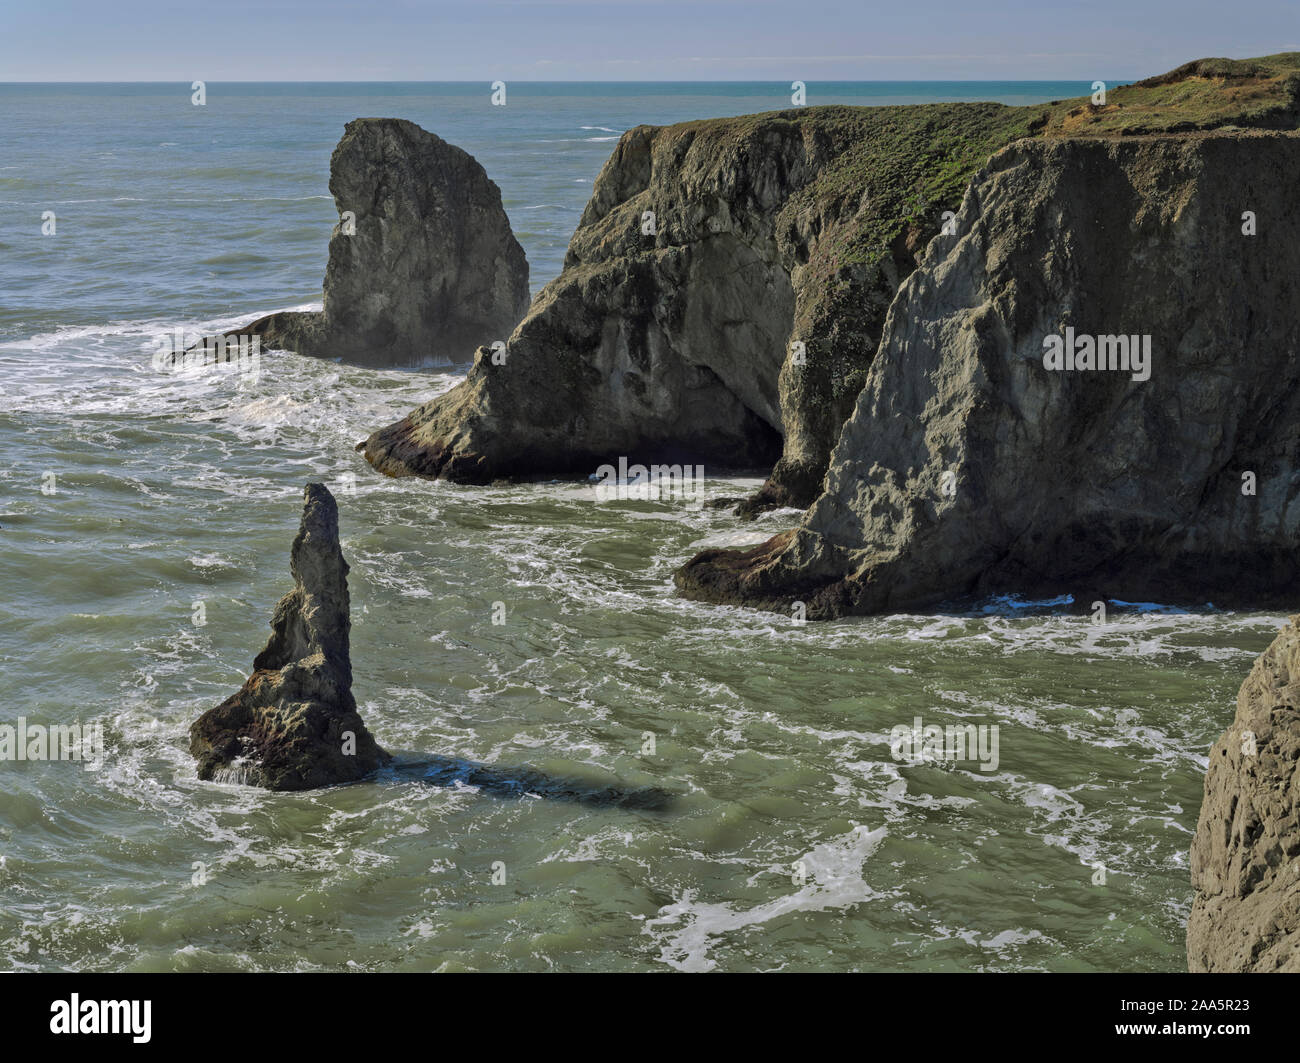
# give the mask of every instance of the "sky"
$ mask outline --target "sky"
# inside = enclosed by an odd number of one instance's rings
[[[1083,80],[1145,77],[1204,56],[1244,57],[1300,49],[1300,1],[1290,0],[890,0],[514,0],[0,0],[0,81],[221,81],[767,80]]]

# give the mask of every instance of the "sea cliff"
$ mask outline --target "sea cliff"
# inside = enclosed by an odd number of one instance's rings
[[[867,108],[812,108],[628,130],[598,177],[559,276],[545,287],[502,350],[481,346],[465,382],[368,437],[361,449],[380,472],[476,482],[544,475],[585,474],[622,455],[634,462],[697,461],[711,468],[771,470],[764,488],[742,508],[747,514],[776,505],[809,506],[819,495],[843,426],[856,407],[881,348],[886,318],[934,237],[948,252],[960,236],[955,217],[971,181],[999,150],[1019,141],[1106,140],[1138,136],[1180,137],[1212,129],[1294,129],[1300,110],[1300,59],[1288,54],[1255,60],[1203,60],[1104,95],[1028,107],[970,104]]]

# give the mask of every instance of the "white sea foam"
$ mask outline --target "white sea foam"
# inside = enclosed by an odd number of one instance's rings
[[[791,862],[804,864],[807,882],[770,901],[745,908],[727,901],[709,902],[696,899],[696,889],[683,890],[674,902],[660,908],[658,916],[646,920],[643,931],[658,940],[660,962],[682,971],[711,971],[718,963],[709,955],[723,939],[799,912],[843,911],[882,896],[866,882],[863,867],[885,838],[887,829],[856,826],[847,834],[820,844]],[[790,867],[771,867],[773,874],[790,875]]]
[[[0,411],[22,427],[7,439],[21,454],[1,471],[7,553],[5,627],[28,657],[35,696],[99,706],[111,749],[102,772],[72,788],[54,771],[15,777],[0,806],[16,829],[4,879],[58,882],[73,900],[34,903],[0,925],[0,953],[11,967],[170,965],[195,969],[332,966],[333,912],[355,911],[358,966],[420,962],[473,966],[517,954],[483,933],[484,918],[548,941],[548,965],[610,938],[610,922],[590,925],[593,898],[622,912],[644,909],[646,896],[673,898],[623,943],[629,960],[696,970],[808,964],[808,952],[782,933],[811,914],[832,925],[866,904],[865,954],[899,940],[899,966],[922,967],[938,941],[965,941],[989,969],[1036,969],[1097,936],[1086,915],[1045,936],[1024,919],[1021,893],[968,919],[950,901],[1014,861],[1034,898],[1086,887],[1096,861],[1118,876],[1143,876],[1141,904],[1113,901],[1123,918],[1178,952],[1186,913],[1186,850],[1196,811],[1168,797],[1199,777],[1243,673],[1283,617],[1117,600],[1103,628],[1076,612],[1087,593],[1029,600],[1008,593],[946,613],[862,617],[796,626],[788,616],[678,599],[672,573],[695,549],[758,544],[803,515],[783,508],[747,524],[726,511],[653,504],[596,507],[576,481],[475,488],[374,476],[351,445],[457,381],[460,374],[365,370],[272,352],[256,390],[220,378],[156,378],[146,348],[161,331],[232,332],[261,314],[199,319],[155,317],[58,327],[0,345]],[[663,818],[416,783],[394,771],[362,786],[288,796],[197,780],[187,744],[191,721],[237,689],[265,638],[270,607],[289,585],[287,561],[303,479],[319,477],[338,488],[353,599],[354,692],[377,739],[409,761],[434,755],[569,774],[658,779],[681,797]],[[919,711],[928,718],[989,721],[1003,729],[1001,773],[904,766],[889,758],[889,728]],[[591,178],[562,174],[517,196],[540,230],[562,188]],[[494,894],[485,876],[495,844],[509,843],[511,886]],[[43,499],[33,476],[56,465],[69,480],[64,495]],[[761,480],[707,480],[706,498],[750,494]],[[913,870],[936,888],[934,903],[913,904],[906,885]],[[87,823],[126,823],[110,846],[98,846]],[[119,938],[124,919],[148,926],[144,943]],[[204,863],[215,889],[189,884],[192,862]],[[209,602],[207,627],[188,623],[195,597]],[[1160,698],[1170,676],[1187,679],[1181,697]],[[493,601],[509,605],[506,625],[491,625]],[[809,867],[804,886],[788,880],[796,859]],[[659,743],[655,757],[639,753],[646,731]]]

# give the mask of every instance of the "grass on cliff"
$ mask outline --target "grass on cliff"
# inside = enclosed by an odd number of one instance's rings
[[[911,230],[914,242],[923,242],[935,233],[942,210],[956,210],[969,180],[993,153],[1017,139],[1032,136],[1100,137],[1168,134],[1220,128],[1293,129],[1300,125],[1300,51],[1252,59],[1202,59],[1134,84],[1109,87],[1104,105],[1094,105],[1089,96],[1020,107],[983,103],[872,107],[824,106],[683,124],[724,142],[745,140],[759,124],[781,119],[804,126],[810,134],[825,140],[837,158],[815,183],[800,194],[796,209],[846,197],[865,198],[854,233],[847,235],[839,260],[842,265],[878,262]]]
[[[1300,52],[1291,52],[1253,59],[1204,59],[1190,62],[1172,71],[1109,91],[1104,106],[1094,106],[1088,98],[1051,105],[1049,121],[1042,131],[1044,135],[1126,135],[1173,133],[1226,127],[1295,129],[1300,118]]]
[[[1088,96],[1018,107],[988,102],[875,107],[822,106],[674,125],[669,132],[727,158],[762,150],[764,138],[776,130],[800,135],[819,162],[815,177],[788,198],[776,223],[816,237],[818,250],[808,258],[793,332],[808,343],[809,366],[783,400],[807,411],[836,411],[836,416],[823,416],[831,443],[864,382],[897,284],[915,268],[917,255],[938,231],[944,210],[957,210],[972,177],[998,150],[1019,139],[1033,137],[1105,138],[1239,128],[1294,129],[1300,126],[1300,52],[1246,60],[1204,59],[1134,84],[1109,86],[1102,105]]]

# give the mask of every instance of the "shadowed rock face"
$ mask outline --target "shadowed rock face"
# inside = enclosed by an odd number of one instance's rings
[[[1195,895],[1187,929],[1188,965],[1192,972],[1300,972],[1300,617],[1293,618],[1255,664],[1240,690],[1235,719],[1211,751],[1197,831],[1191,849],[1191,877]]]
[[[767,469],[780,458],[760,505],[807,504],[816,494],[835,438],[855,399],[878,341],[887,306],[947,203],[958,205],[962,182],[936,182],[925,207],[904,203],[937,158],[972,169],[1008,136],[1029,131],[1029,109],[973,104],[907,108],[824,108],[629,130],[602,171],[569,248],[563,273],[539,295],[500,359],[481,349],[465,382],[365,441],[366,458],[381,472],[476,482],[553,473],[591,474],[601,463],[697,461],[710,468]]]
[[[1300,220],[1291,205],[1300,186],[1300,138],[1290,133],[1242,133],[1108,139],[1023,140],[997,154],[972,182],[957,218],[956,234],[932,239],[921,267],[899,288],[866,383],[833,453],[823,490],[800,527],[749,551],[710,551],[693,558],[676,576],[686,597],[785,610],[804,600],[809,618],[912,608],[967,595],[1008,592],[1226,605],[1293,602],[1300,591],[1300,438]],[[1121,370],[1050,370],[1044,366],[1044,339],[1069,328],[1079,335],[1150,337],[1149,380]],[[1242,234],[1245,210],[1256,212],[1259,235]]]
[[[197,758],[200,779],[245,782],[275,790],[300,790],[357,780],[392,759],[375,742],[358,715],[351,691],[352,676],[349,652],[350,619],[346,564],[339,543],[337,506],[327,487],[308,483],[301,525],[291,550],[291,569],[296,587],[276,605],[272,620],[273,633],[264,650],[254,659],[253,672],[238,693],[202,715],[191,727],[191,754]]]
[[[505,339],[529,308],[528,269],[523,250],[511,232],[498,188],[469,154],[406,120],[367,118],[350,121],[331,158],[330,189],[340,213],[355,214],[355,233],[349,236],[342,221],[332,231],[321,313],[280,312],[258,320],[238,332],[262,337],[263,346],[372,366],[417,365],[448,360],[466,362],[478,345]]]
[[[465,383],[370,436],[360,448],[382,473],[482,482],[501,477],[592,473],[601,463],[700,461],[710,468],[765,468],[781,454],[763,489],[740,508],[747,515],[775,505],[806,507],[820,495],[830,456],[868,376],[892,299],[941,225],[944,209],[957,210],[968,182],[994,152],[1023,137],[1093,138],[1221,128],[1294,128],[1300,117],[1300,55],[1290,53],[1248,61],[1203,60],[1144,83],[1114,88],[1101,105],[1087,98],[1023,107],[977,104],[858,108],[820,107],[628,130],[596,181],[559,278],[545,288],[511,338],[503,361],[480,351]]]

